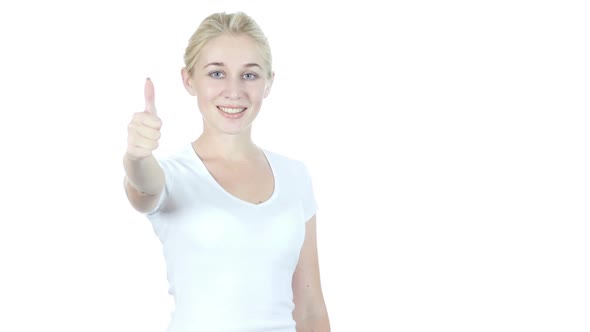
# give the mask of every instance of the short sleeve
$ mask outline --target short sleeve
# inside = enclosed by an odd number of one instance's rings
[[[167,200],[169,196],[171,183],[170,166],[168,160],[158,160],[158,162],[163,171],[165,180],[165,186],[163,191],[159,198],[158,202],[152,211],[145,213],[146,216],[152,216],[158,213]]]
[[[153,215],[160,211],[161,206],[162,206],[167,199],[169,195],[168,184],[166,184],[164,189],[158,201],[158,202],[152,211],[150,211],[144,214],[148,215]]]
[[[307,167],[303,163],[301,164],[302,168],[301,182],[302,186],[301,188],[302,198],[302,202],[304,217],[305,222],[309,221],[314,215],[318,209],[318,205],[316,200],[312,182],[311,176]]]

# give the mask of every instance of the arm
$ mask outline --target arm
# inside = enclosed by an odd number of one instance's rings
[[[165,183],[165,178],[161,167],[153,156],[143,159],[135,160],[129,159],[126,153],[124,160],[124,166],[126,173],[124,181],[125,192],[130,203],[138,212],[146,213],[154,209],[164,189]]]
[[[293,317],[296,322],[296,332],[330,332],[330,326],[329,319],[321,287],[317,246],[316,225],[316,219],[315,214],[306,224],[305,237],[296,269],[293,276],[292,284],[295,307],[293,313]]]
[[[123,162],[126,175],[124,181],[125,192],[132,206],[139,212],[146,213],[154,209],[165,187],[165,177],[162,169],[151,152],[158,147],[158,140],[160,137],[161,120],[157,117],[154,101],[155,98],[153,82],[148,78],[145,83],[144,91],[146,103],[146,108],[144,112],[135,113],[131,121],[128,126],[128,143]]]

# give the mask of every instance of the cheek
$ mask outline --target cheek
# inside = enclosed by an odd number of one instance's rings
[[[265,96],[265,86],[256,86],[249,89],[248,94],[252,103],[261,103]]]
[[[218,83],[214,82],[213,83],[207,84],[200,84],[197,89],[196,91],[199,98],[200,99],[210,99],[216,96],[220,93],[221,89],[221,88]]]

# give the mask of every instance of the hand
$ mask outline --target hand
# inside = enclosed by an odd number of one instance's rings
[[[128,126],[128,141],[126,157],[131,160],[140,160],[152,156],[152,152],[158,147],[158,141],[161,136],[160,130],[163,122],[157,117],[154,99],[155,96],[153,83],[149,77],[145,83],[144,89],[146,106],[144,111],[135,113],[131,121]]]

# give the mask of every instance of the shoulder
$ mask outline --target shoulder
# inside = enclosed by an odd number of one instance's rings
[[[296,176],[307,175],[308,173],[305,163],[301,160],[279,153],[267,149],[263,149],[267,157],[271,163],[283,172],[287,173],[290,175]]]
[[[187,144],[180,147],[173,151],[167,154],[161,155],[156,157],[156,159],[163,168],[170,169],[176,169],[180,168],[184,165],[189,165],[193,163],[195,157],[194,152],[191,145]]]
[[[178,185],[186,182],[186,175],[190,173],[194,167],[194,159],[191,159],[191,154],[192,146],[189,144],[175,149],[171,152],[165,153],[160,152],[160,155],[156,155],[155,157],[164,174],[165,182],[164,192],[161,196],[159,202],[154,210],[146,215],[154,218],[161,211],[160,208],[165,205],[167,200],[169,200]]]

